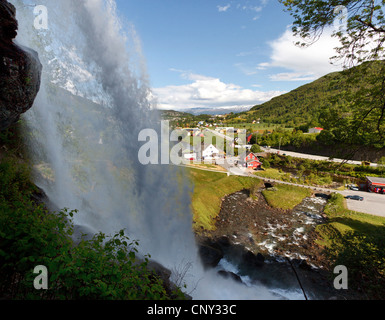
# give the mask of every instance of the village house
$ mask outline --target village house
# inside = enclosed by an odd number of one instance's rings
[[[325,129],[318,127],[313,127],[315,128],[310,128],[309,131],[309,133],[320,133]]]
[[[225,152],[216,147],[212,144],[208,144],[208,145],[203,144],[202,147],[202,154],[201,158],[203,161],[208,160],[216,160],[222,158],[224,158],[225,154]]]
[[[253,153],[248,150],[247,151],[239,156],[239,160],[240,159],[238,164],[241,166],[252,169],[258,169],[262,167],[262,163],[258,157]]]
[[[372,177],[368,176],[367,178],[366,176],[367,182],[367,187],[369,192],[381,193],[384,194],[385,192],[385,178],[376,177]]]

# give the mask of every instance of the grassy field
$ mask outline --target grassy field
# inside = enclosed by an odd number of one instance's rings
[[[319,236],[317,242],[325,248],[325,252],[334,266],[339,265],[344,265],[348,269],[349,275],[349,288],[359,289],[366,299],[383,299],[385,292],[385,218],[356,212],[347,209],[343,196],[339,194],[334,194],[325,209],[325,212],[329,218],[327,222],[321,225],[317,226],[316,230]]]
[[[192,161],[186,165],[190,166],[192,168],[202,169],[213,170],[222,172],[227,173],[227,170],[224,168],[218,165],[207,163],[195,163]]]
[[[283,172],[283,171],[278,169],[272,168],[266,168],[268,169],[264,169],[264,171],[259,171],[254,174],[256,175],[265,178],[273,179],[278,180],[292,182],[293,179],[292,178],[290,173]]]
[[[194,185],[194,189],[192,201],[194,228],[197,231],[204,229],[207,230],[213,230],[215,227],[215,217],[219,214],[223,197],[241,190],[250,188],[262,182],[258,179],[246,177],[234,176],[227,176],[226,174],[187,168],[188,172]]]
[[[289,185],[281,184],[277,184],[273,190],[267,190],[261,191],[269,205],[275,208],[285,209],[292,209],[303,201],[304,198],[311,196],[312,193],[310,189],[303,188]]]
[[[366,214],[353,211],[346,208],[345,200],[343,196],[339,194],[335,194],[329,202],[324,212],[326,213],[329,219],[327,224],[324,224],[317,227],[317,231],[321,236],[319,243],[329,248],[334,241],[335,235],[337,233],[342,235],[348,232],[357,232],[375,237],[384,231],[385,222],[385,218],[383,217]]]
[[[313,172],[305,175],[303,172],[299,171],[296,172],[296,175],[286,172],[281,169],[272,168],[268,168],[263,171],[259,171],[255,173],[256,176],[264,178],[277,180],[299,184],[311,186],[318,186],[329,187],[332,185],[333,181],[331,174],[327,173],[323,173],[319,174]]]

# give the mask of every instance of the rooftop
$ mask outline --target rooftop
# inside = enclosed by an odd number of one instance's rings
[[[377,177],[373,177],[367,176],[366,178],[373,184],[381,184],[385,185],[385,178]]]

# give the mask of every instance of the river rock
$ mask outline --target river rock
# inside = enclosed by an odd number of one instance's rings
[[[230,278],[239,283],[243,283],[241,277],[238,275],[232,272],[223,270],[219,270],[221,271],[218,271],[218,274],[227,279]]]
[[[256,267],[262,267],[264,264],[265,259],[263,255],[260,253],[254,254],[253,252],[249,251],[248,251],[243,254],[243,259],[245,263],[251,266]]]
[[[31,108],[38,92],[40,88],[40,84],[42,68],[37,52],[31,49],[15,44],[13,40],[17,36],[18,23],[16,19],[16,9],[12,4],[5,0],[0,0],[0,130],[6,129],[19,120],[20,116]]]
[[[199,252],[202,263],[205,267],[213,268],[217,266],[219,262],[223,257],[224,255],[222,250],[220,246],[215,244],[215,243],[210,244],[208,243],[204,243],[199,245]]]
[[[217,239],[216,243],[222,247],[227,248],[231,246],[231,242],[228,236],[224,235]]]
[[[311,269],[312,271],[312,268],[308,263],[306,260],[298,259],[293,259],[293,263],[299,267],[301,269],[310,271]]]

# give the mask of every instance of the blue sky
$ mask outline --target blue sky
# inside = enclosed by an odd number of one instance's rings
[[[333,49],[337,44],[327,33],[318,43],[307,49],[295,48],[290,26],[293,20],[288,13],[283,11],[283,5],[276,0],[239,0],[235,1],[217,0],[116,0],[118,12],[126,22],[132,23],[140,39],[152,90],[157,100],[159,108],[179,110],[194,107],[215,107],[252,106],[269,100],[273,97],[296,88],[340,68],[330,65],[328,58],[333,55]]]

